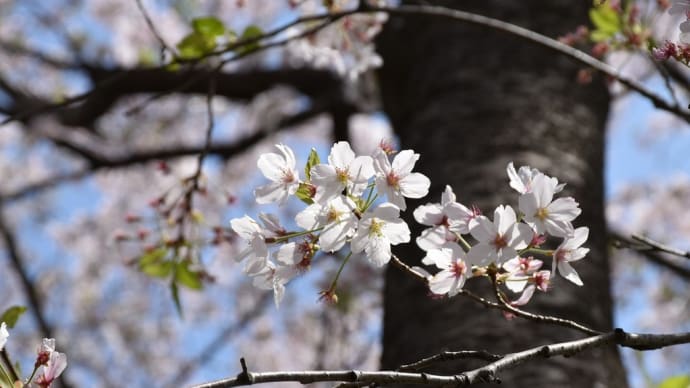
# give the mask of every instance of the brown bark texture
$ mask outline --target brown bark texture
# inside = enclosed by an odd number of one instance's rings
[[[512,160],[517,167],[527,164],[568,183],[564,195],[572,195],[580,204],[583,212],[574,225],[590,227],[589,256],[574,265],[586,285],[578,287],[557,276],[549,293],[536,295],[527,307],[529,311],[576,320],[598,330],[612,328],[612,308],[604,215],[603,174],[604,131],[609,103],[607,88],[601,78],[584,87],[576,82],[578,65],[543,48],[488,29],[424,17],[390,19],[377,45],[385,61],[380,78],[384,107],[400,137],[403,149],[411,148],[422,155],[416,167],[432,180],[429,197],[407,206],[411,209],[424,202],[438,202],[446,184],[452,185],[460,203],[478,205],[486,215],[493,217],[493,209],[500,204],[509,204],[517,209],[517,194],[509,187],[505,167]],[[582,333],[566,328],[532,322],[521,319],[505,320],[499,312],[487,309],[465,298],[432,300],[423,285],[390,265],[386,275],[382,368],[389,369],[446,350],[486,350],[493,353],[508,353],[539,345],[584,337]],[[627,387],[626,377],[616,347],[606,347],[568,358],[555,358],[526,364],[499,374],[505,387]],[[588,1],[485,1],[431,2],[503,19],[553,37],[560,36],[587,22]],[[456,373],[482,365],[475,361],[446,362],[430,372]],[[423,254],[413,243],[396,251],[410,264],[419,265]],[[491,298],[492,294],[487,280],[476,279],[469,282],[469,289]],[[417,236],[422,229],[418,224],[412,234]]]

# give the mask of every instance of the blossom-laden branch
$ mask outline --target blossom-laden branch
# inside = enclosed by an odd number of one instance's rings
[[[481,353],[463,353],[466,355],[481,356],[477,358],[488,359],[495,357],[500,358],[482,367],[449,376],[443,375],[394,371],[361,371],[357,370],[325,371],[257,372],[249,372],[243,362],[243,372],[236,377],[198,385],[192,388],[224,388],[274,382],[298,382],[304,384],[332,381],[382,385],[393,384],[414,384],[428,386],[446,386],[450,387],[467,386],[484,382],[500,383],[499,372],[516,367],[532,360],[561,356],[569,357],[591,349],[613,344],[640,350],[651,350],[690,342],[690,333],[670,334],[643,334],[627,333],[620,329],[582,339],[534,347],[526,350],[500,356]],[[430,362],[447,360],[441,354],[417,362],[427,366]]]

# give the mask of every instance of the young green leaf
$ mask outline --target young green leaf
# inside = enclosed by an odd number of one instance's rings
[[[666,379],[661,382],[656,388],[690,388],[690,375],[680,375],[678,376],[674,376]]]
[[[184,318],[183,310],[179,296],[179,292],[177,284],[173,281],[172,283],[171,281],[171,295],[173,299],[173,301],[177,311],[180,318]]]
[[[175,281],[180,284],[185,286],[191,289],[198,290],[203,289],[203,284],[201,280],[200,273],[190,270],[188,261],[184,261],[177,264],[175,274]]]
[[[305,175],[308,183],[309,181],[310,183],[311,175],[311,171],[312,167],[318,164],[320,164],[320,159],[318,155],[318,154],[314,148],[312,148],[309,155],[306,166],[305,167]]]
[[[182,39],[176,46],[179,52],[180,59],[196,59],[212,51],[216,46],[216,41],[214,36],[205,35],[198,32],[193,32]]]
[[[305,183],[300,183],[298,189],[295,194],[297,197],[299,199],[305,203],[309,205],[314,203],[313,198],[312,200],[313,192],[313,187],[311,184]]]
[[[12,306],[6,310],[0,317],[0,322],[5,322],[8,328],[12,328],[15,326],[18,320],[27,310],[27,308],[23,306]]]
[[[214,17],[211,16],[198,18],[192,20],[192,27],[194,31],[201,34],[205,36],[214,37],[220,36],[225,33],[226,29],[222,21]]]
[[[259,27],[254,25],[247,26],[240,37],[240,41],[252,40],[263,35],[263,30]],[[257,41],[253,41],[243,45],[237,49],[238,54],[246,54],[252,52],[256,50],[260,47],[260,43]]]

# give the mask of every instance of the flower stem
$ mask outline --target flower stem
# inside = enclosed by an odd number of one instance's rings
[[[342,272],[342,271],[352,255],[351,251],[345,258],[341,264],[336,274],[336,275],[329,288],[329,291],[334,292],[337,285],[337,282]]]

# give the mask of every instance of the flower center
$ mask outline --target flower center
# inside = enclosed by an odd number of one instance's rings
[[[387,182],[388,185],[397,189],[399,188],[400,177],[395,174],[394,172],[390,172],[387,176],[386,178]]]
[[[346,184],[349,178],[349,173],[347,169],[342,169],[336,168],[336,173],[337,179],[340,183],[345,184]]]
[[[465,263],[461,260],[456,260],[452,265],[451,271],[452,271],[455,277],[459,277],[464,275],[467,269]]]
[[[335,222],[339,222],[340,220],[340,214],[334,207],[330,207],[328,212],[327,215],[327,221],[328,223]]]
[[[287,170],[283,170],[283,175],[282,179],[283,183],[288,184],[295,182],[296,179],[294,174],[292,170],[286,169]]]
[[[508,244],[503,235],[497,235],[494,240],[493,243],[496,248],[496,249],[500,249],[506,247]]]
[[[535,217],[542,221],[544,221],[549,215],[549,213],[547,209],[545,208],[540,208],[537,210],[537,214],[536,212]]]
[[[565,249],[561,249],[556,252],[556,260],[559,262],[566,261],[566,254],[567,256],[570,252],[570,250]]]
[[[370,236],[374,236],[381,237],[382,235],[382,229],[384,225],[384,222],[380,222],[376,219],[372,219],[372,220],[369,232]]]

